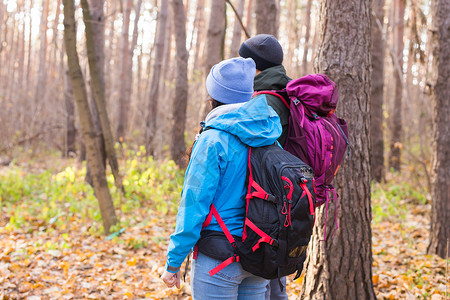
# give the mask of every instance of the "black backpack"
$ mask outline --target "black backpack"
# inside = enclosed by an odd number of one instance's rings
[[[300,276],[306,256],[306,250],[311,236],[314,222],[315,195],[313,170],[298,158],[281,148],[276,144],[267,146],[249,149],[249,163],[247,179],[248,183],[248,192],[246,198],[246,214],[242,240],[231,235],[214,206],[211,204],[211,211],[203,225],[203,229],[210,223],[212,216],[216,218],[226,237],[233,247],[234,253],[220,265],[209,272],[211,276],[233,262],[239,261],[245,270],[255,275],[268,279],[279,278],[297,272],[297,277]],[[201,241],[209,240],[208,230],[203,231]],[[215,249],[210,252],[218,252],[222,249],[217,243]],[[196,259],[197,246],[193,253]]]

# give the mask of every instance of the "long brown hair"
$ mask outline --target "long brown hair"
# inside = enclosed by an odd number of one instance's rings
[[[185,154],[185,161],[186,161],[185,166],[187,169],[187,167],[189,163],[194,145],[196,141],[196,140],[186,149]],[[214,99],[210,98],[209,101],[211,109],[212,110],[222,105],[224,105],[225,104]],[[200,134],[203,132],[204,128],[202,125],[197,133]],[[203,123],[202,121],[201,125]]]

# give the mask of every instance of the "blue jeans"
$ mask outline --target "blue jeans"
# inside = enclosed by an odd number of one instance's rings
[[[282,283],[284,287],[283,291],[282,292],[279,283],[278,278],[270,280],[268,285],[267,286],[267,290],[265,295],[265,299],[268,300],[288,300],[288,297],[286,289],[286,277],[281,277],[280,280]]]
[[[242,269],[241,263],[236,262],[232,263],[213,276],[209,276],[209,271],[219,265],[221,261],[209,257],[199,252],[196,260],[192,261],[191,277],[192,296],[194,300],[224,299],[261,300],[265,298],[266,287],[268,283],[268,280],[254,275]]]

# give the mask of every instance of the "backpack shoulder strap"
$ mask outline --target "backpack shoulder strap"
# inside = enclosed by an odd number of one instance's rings
[[[255,91],[253,95],[254,96],[264,94],[268,94],[274,96],[275,96],[281,99],[284,105],[289,109],[290,107],[288,103],[285,98],[275,91],[263,90],[265,91]]]

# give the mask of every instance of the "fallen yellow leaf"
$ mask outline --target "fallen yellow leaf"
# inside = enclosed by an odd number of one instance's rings
[[[131,258],[131,259],[127,261],[127,265],[130,266],[135,266],[137,262],[136,258],[135,257]]]

